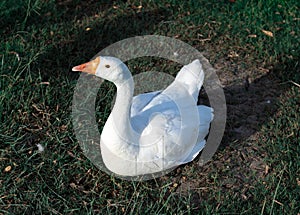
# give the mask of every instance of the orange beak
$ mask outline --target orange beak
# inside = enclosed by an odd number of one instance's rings
[[[96,57],[95,59],[89,62],[76,66],[72,68],[72,71],[79,71],[84,72],[95,75],[96,74],[96,70],[100,62],[100,57]]]

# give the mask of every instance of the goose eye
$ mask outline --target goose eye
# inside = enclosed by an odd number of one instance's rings
[[[110,65],[106,64],[108,65],[105,65],[106,68],[110,68]]]

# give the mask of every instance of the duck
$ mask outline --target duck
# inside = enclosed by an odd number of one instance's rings
[[[145,93],[134,96],[134,83],[132,74],[126,64],[116,57],[108,56],[98,56],[88,62],[81,64],[72,68],[72,71],[77,71],[87,73],[101,78],[111,82],[115,85],[117,89],[115,103],[102,131],[100,141],[100,145],[102,160],[106,167],[110,172],[120,176],[140,176],[159,173],[174,169],[180,165],[193,161],[205,146],[207,137],[214,114],[212,108],[204,105],[197,105],[198,95],[203,84],[205,75],[199,59],[194,60],[188,64],[182,67],[171,84],[163,90]]]

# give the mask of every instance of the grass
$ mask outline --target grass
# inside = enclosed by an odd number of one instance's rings
[[[165,214],[299,214],[300,168],[299,155],[300,151],[299,126],[300,117],[299,88],[287,81],[300,82],[299,47],[300,23],[299,2],[295,0],[237,1],[233,3],[226,1],[188,1],[182,2],[173,0],[161,1],[77,1],[28,0],[24,1],[4,1],[0,3],[1,26],[0,116],[0,214],[12,214],[51,213],[55,214],[100,213],[134,214],[138,213]],[[89,59],[106,46],[130,36],[156,34],[177,38],[202,51],[216,69],[225,90],[228,106],[228,127],[221,146],[211,162],[200,168],[196,162],[180,167],[166,176],[146,182],[131,182],[112,177],[98,170],[84,155],[74,135],[70,116],[73,92],[79,75],[70,71],[71,67]],[[128,62],[130,69],[137,73],[150,70],[163,70],[175,76],[178,65],[156,58],[142,58]],[[97,102],[99,128],[103,125],[109,113],[109,103],[114,91],[113,86],[108,84],[102,87],[111,91],[105,99]],[[248,75],[251,81],[249,92],[245,92],[242,83]],[[46,147],[43,153],[37,152],[37,143]],[[272,31],[273,37],[265,35],[261,30]],[[271,102],[271,107],[265,104],[266,99]]]

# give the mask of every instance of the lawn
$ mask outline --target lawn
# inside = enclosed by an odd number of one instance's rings
[[[158,1],[130,0],[126,1],[32,0],[5,0],[0,3],[1,44],[0,49],[1,68],[0,78],[0,214],[103,214],[300,214],[300,208],[300,92],[300,56],[300,2],[296,0],[248,0],[179,1],[175,0]],[[95,167],[82,151],[74,133],[71,116],[73,95],[79,74],[71,71],[72,66],[88,61],[97,53],[109,45],[124,39],[140,35],[162,35],[181,40],[202,52],[216,70],[225,93],[228,113],[225,133],[221,145],[211,161],[200,167],[197,160],[176,169],[167,175],[148,181],[126,181],[109,175]],[[134,75],[146,71],[163,71],[174,76],[181,65],[160,58],[144,57],[126,62]],[[108,116],[115,89],[111,83],[102,84],[96,104],[98,126],[101,130]],[[38,144],[44,147],[44,151],[38,151]]]

